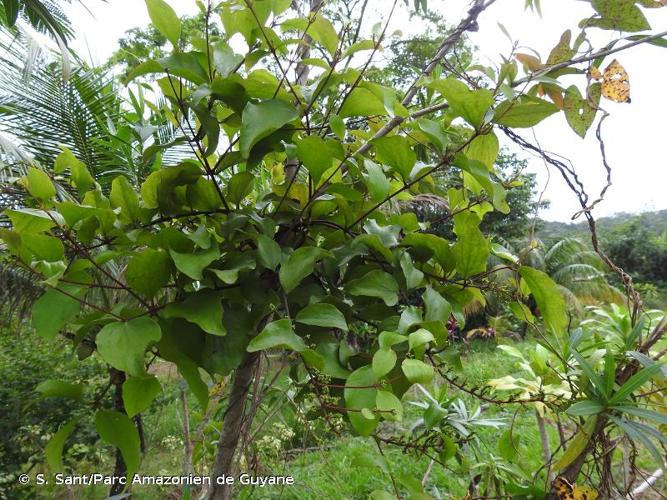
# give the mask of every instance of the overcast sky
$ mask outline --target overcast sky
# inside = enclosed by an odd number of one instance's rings
[[[667,49],[649,45],[641,45],[617,56],[630,75],[632,104],[617,104],[604,99],[602,105],[612,115],[604,122],[603,131],[609,161],[613,169],[612,185],[603,203],[596,207],[594,214],[598,217],[624,211],[628,212],[667,209],[667,130],[664,123],[667,100],[665,81],[667,74]],[[480,30],[469,37],[479,49],[477,59],[481,64],[492,65],[501,61],[500,54],[509,54],[510,43],[497,24],[503,24],[515,40],[540,52],[544,60],[565,29],[572,28],[575,34],[578,21],[591,13],[590,4],[579,0],[543,0],[543,17],[523,10],[524,0],[498,0],[479,18]],[[73,47],[97,62],[104,61],[117,47],[117,41],[129,28],[148,25],[149,21],[143,0],[91,0],[85,2],[93,16],[76,1],[68,9],[78,35]],[[534,142],[533,132],[543,148],[571,159],[593,199],[604,185],[605,176],[593,127],[583,141],[570,130],[561,112],[546,120],[533,130],[524,130],[521,135]],[[546,188],[545,198],[551,200],[551,207],[540,214],[547,220],[569,221],[580,208],[561,177],[553,169],[550,178],[542,161],[520,152],[521,156],[529,159],[529,170],[537,173],[541,188]],[[429,8],[440,10],[450,23],[457,23],[466,13],[468,2],[464,0],[428,0]],[[667,8],[645,10],[655,32],[667,31]],[[389,0],[370,0],[371,14],[367,29],[385,14]],[[390,27],[413,34],[418,27],[405,13],[399,13]],[[196,13],[194,0],[168,0],[179,15]],[[603,47],[613,34],[599,30],[590,30],[597,47]],[[578,84],[583,93],[585,82],[583,76],[571,82]],[[500,133],[501,143],[508,143]]]

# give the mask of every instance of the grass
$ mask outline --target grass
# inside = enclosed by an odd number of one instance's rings
[[[498,444],[503,433],[511,425],[518,442],[517,455],[507,466],[528,482],[544,461],[533,405],[510,404],[501,406],[489,405],[482,410],[485,417],[502,419],[507,425],[502,429],[480,427],[475,429],[485,459],[459,463],[456,459],[449,460],[445,467],[431,461],[427,456],[406,452],[399,447],[382,446],[387,465],[383,464],[374,440],[343,434],[340,438],[330,434],[322,435],[314,442],[298,443],[296,438],[282,442],[280,449],[260,452],[258,468],[263,475],[292,475],[296,484],[286,487],[243,487],[236,490],[236,499],[302,499],[317,498],[346,499],[365,499],[378,490],[393,494],[392,476],[401,492],[406,493],[408,484],[417,487],[423,482],[425,492],[436,498],[464,497],[472,477],[486,469],[487,475],[492,478],[502,473],[497,467],[507,462],[502,459]],[[144,475],[179,475],[183,469],[182,420],[178,381],[172,372],[160,372],[159,376],[163,386],[163,392],[144,416],[144,425],[148,449],[139,471]],[[463,372],[461,376],[468,386],[483,386],[489,379],[510,374],[520,375],[513,360],[496,348],[495,342],[475,341],[462,355]],[[98,443],[94,459],[71,463],[73,473],[110,472],[113,468],[113,449]],[[181,498],[182,491],[171,487],[150,486],[133,489],[133,498],[150,500],[168,498]],[[412,405],[408,404],[403,424],[393,424],[382,432],[407,433],[410,425],[421,416],[421,410]],[[75,499],[105,499],[108,488],[102,485],[95,487],[74,487],[71,491]],[[51,485],[33,492],[43,498],[66,498],[71,494]],[[547,425],[552,452],[558,447],[559,439],[555,425]],[[653,471],[655,466],[650,456],[642,454],[638,463],[643,470]],[[197,405],[194,399],[189,401],[193,429],[198,424]],[[421,393],[414,388],[403,397],[405,402],[423,399]],[[277,418],[264,430],[267,436],[275,435],[281,420]],[[536,484],[544,487],[547,483],[546,471],[541,470],[534,479]],[[531,349],[535,344],[531,341],[512,344],[523,352]],[[208,472],[209,464],[195,464],[195,472],[202,475]],[[463,398],[472,409],[479,403],[464,393]],[[213,444],[216,435],[214,428],[207,438]],[[655,486],[665,491],[664,479]],[[450,387],[450,394],[457,392]]]

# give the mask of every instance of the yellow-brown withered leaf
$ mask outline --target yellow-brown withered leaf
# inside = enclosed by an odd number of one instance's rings
[[[610,100],[621,103],[630,103],[630,86],[629,77],[626,71],[615,58],[607,67],[603,73],[602,90],[602,95]]]
[[[558,476],[553,483],[553,488],[558,500],[596,500],[598,497],[598,493],[595,489],[585,486],[572,485],[568,480],[561,476]]]
[[[588,79],[598,80],[602,79],[603,75],[602,74],[598,68],[594,66],[591,66],[588,71],[587,74]]]

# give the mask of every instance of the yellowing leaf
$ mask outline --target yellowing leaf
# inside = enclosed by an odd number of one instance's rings
[[[515,58],[521,62],[527,70],[533,72],[538,70],[544,68],[544,66],[538,58],[532,55],[520,53],[515,55]]]
[[[606,68],[603,75],[602,88],[602,95],[607,98],[615,102],[624,103],[631,103],[629,77],[626,71],[615,58]]]

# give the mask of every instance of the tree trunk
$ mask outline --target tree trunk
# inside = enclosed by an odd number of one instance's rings
[[[536,418],[538,425],[545,464],[549,463],[551,459],[551,455],[549,439],[546,427],[546,423],[544,419],[536,408],[535,412]],[[550,484],[552,480],[552,475],[550,472],[548,478]]]
[[[239,441],[244,418],[246,398],[255,375],[257,364],[259,358],[256,353],[249,353],[235,372],[234,381],[230,393],[228,406],[223,420],[223,424],[217,448],[215,461],[212,471],[212,486],[209,496],[209,500],[230,500],[233,486],[228,484],[217,484],[217,478],[233,475],[233,459]]]
[[[125,373],[114,368],[110,368],[110,378],[112,383],[115,387],[114,400],[114,409],[120,413],[125,414],[125,410],[122,395],[122,386],[127,377]],[[127,468],[121,453],[120,449],[116,448],[115,466],[113,476],[115,480],[112,485],[109,492],[109,496],[120,495],[124,489],[124,485],[119,483],[118,479],[127,475]]]

